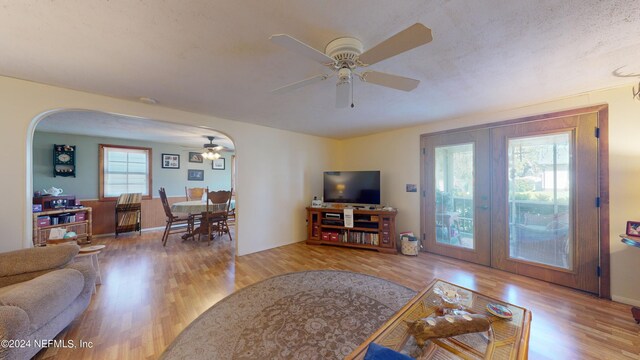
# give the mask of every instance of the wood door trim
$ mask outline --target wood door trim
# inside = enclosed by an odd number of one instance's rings
[[[423,151],[422,167],[428,161],[434,161],[430,166],[431,170],[435,165],[435,148],[442,146],[472,144],[474,157],[473,163],[475,176],[473,185],[474,213],[474,248],[468,248],[437,242],[435,232],[425,230],[433,228],[436,212],[434,207],[428,207],[427,196],[434,200],[435,178],[427,178],[426,173],[422,174],[423,205],[421,209],[421,216],[422,243],[424,249],[438,254],[472,262],[482,265],[489,266],[491,262],[490,225],[490,214],[480,208],[479,204],[482,198],[489,199],[491,189],[489,172],[480,177],[476,172],[477,168],[489,167],[491,162],[490,153],[490,129],[479,129],[472,132],[452,133],[444,137],[426,137],[422,139],[422,145],[426,150],[427,146],[430,151]]]
[[[521,123],[552,119],[555,118],[594,112],[598,112],[598,125],[600,134],[598,144],[598,162],[600,205],[599,225],[600,231],[600,260],[599,294],[601,298],[611,299],[610,248],[610,230],[609,161],[608,120],[608,103],[586,107],[524,117],[484,124],[470,126],[422,134],[420,136],[420,158],[421,186],[423,190],[420,209],[422,242],[424,242],[425,227],[424,220],[424,211],[426,204],[424,193],[425,185],[424,173],[425,167],[424,139],[429,136],[465,131],[471,131],[485,128],[490,129],[496,127]]]
[[[610,281],[610,220],[609,189],[609,159],[608,114],[608,106],[604,105],[597,110],[598,114],[598,125],[599,131],[598,152],[600,207],[600,272],[600,287],[599,296],[607,299],[611,299]]]
[[[544,114],[534,115],[525,117],[506,120],[494,122],[451,129],[438,131],[429,133],[421,134],[421,138],[428,136],[438,135],[466,131],[472,131],[482,129],[491,129],[497,127],[506,126],[521,123],[546,120],[589,113],[598,112],[599,116],[603,111],[608,114],[608,104],[602,104],[588,107],[566,110]],[[601,136],[602,134],[602,128],[601,130]]]

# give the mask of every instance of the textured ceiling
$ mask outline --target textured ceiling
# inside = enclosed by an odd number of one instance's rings
[[[36,127],[37,131],[67,134],[84,135],[135,140],[140,140],[181,145],[193,151],[201,150],[204,144],[209,142],[206,136],[215,136],[214,143],[223,146],[230,151],[235,148],[233,143],[226,135],[210,129],[175,124],[147,119],[114,115],[91,111],[65,111],[52,114],[43,119]]]
[[[320,1],[280,0],[276,1],[192,0],[173,1],[81,0],[51,1],[29,0],[0,0],[0,74],[8,76],[123,98],[153,97],[165,106],[304,133],[343,138],[479,112],[510,108],[597,89],[633,83],[639,79],[612,75],[618,67],[625,73],[640,73],[640,1],[562,0],[501,0],[467,1],[382,0]],[[335,109],[335,78],[285,94],[272,94],[269,90],[321,73],[323,67],[268,41],[271,34],[286,33],[321,50],[333,39],[348,35],[361,39],[365,50],[418,21],[433,29],[433,42],[374,65],[372,69],[422,80],[417,89],[408,93],[356,81],[354,91],[355,109]]]

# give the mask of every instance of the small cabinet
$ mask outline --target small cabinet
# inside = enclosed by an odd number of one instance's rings
[[[83,244],[91,243],[92,235],[92,208],[88,207],[80,207],[82,208],[52,210],[35,213],[33,213],[33,242],[34,246],[45,246],[50,235],[51,230],[55,228],[60,228],[64,229],[68,232],[72,231],[76,233],[78,243]]]
[[[54,144],[53,153],[53,166],[54,164],[53,173],[54,177],[58,176],[71,177],[76,177],[76,145],[66,145]]]

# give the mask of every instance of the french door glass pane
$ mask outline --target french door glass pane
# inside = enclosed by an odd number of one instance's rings
[[[435,147],[435,203],[436,208],[435,215],[436,242],[449,245],[473,249],[475,247],[474,240],[474,143]]]
[[[573,247],[571,230],[571,185],[571,131],[546,135],[508,139],[509,221],[510,226],[509,243],[509,256],[513,258],[572,270],[572,251]]]

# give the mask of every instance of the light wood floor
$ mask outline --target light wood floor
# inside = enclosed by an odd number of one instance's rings
[[[103,238],[93,242],[106,244],[107,248],[99,255],[103,279],[86,312],[69,326],[58,338],[94,343],[91,349],[50,348],[39,353],[37,359],[155,359],[187,325],[208,308],[236,290],[277,274],[313,269],[340,269],[360,272],[385,278],[418,290],[435,278],[440,278],[528,308],[533,312],[529,359],[640,359],[640,326],[635,323],[630,314],[630,307],[562,287],[484,267],[430,254],[413,257],[326,246],[309,246],[299,243],[236,258],[234,254],[234,244],[225,237],[215,240],[210,247],[204,243],[182,242],[177,234],[170,237],[166,247],[161,247],[161,232],[149,232],[142,235],[121,235],[118,239]]]

